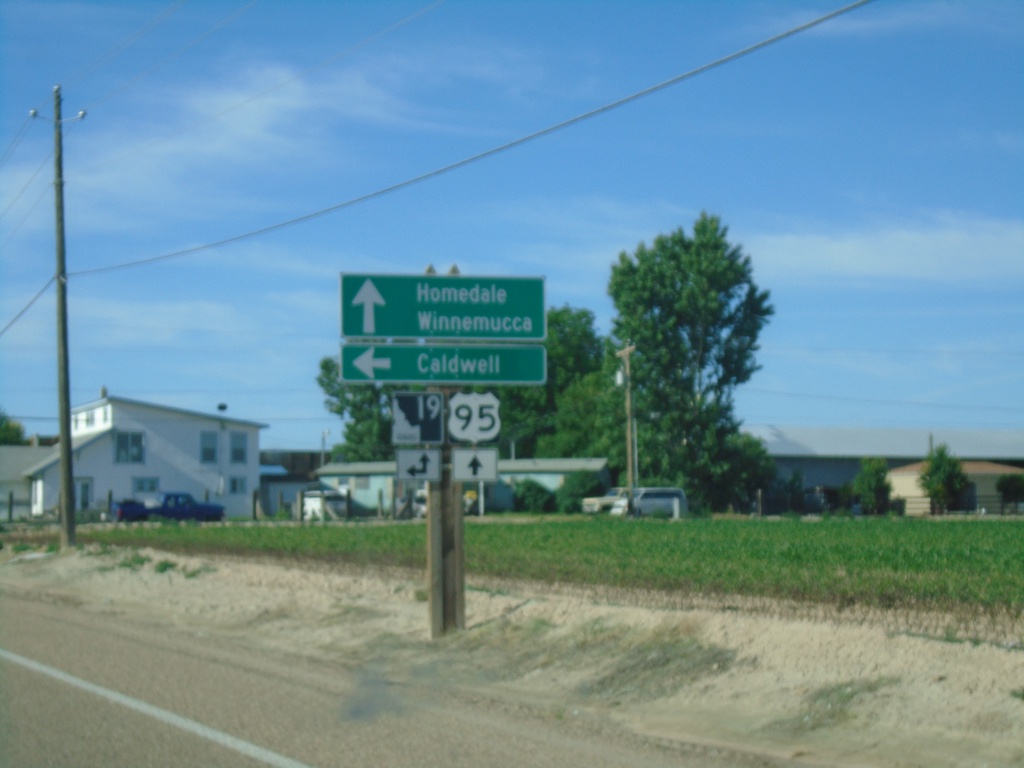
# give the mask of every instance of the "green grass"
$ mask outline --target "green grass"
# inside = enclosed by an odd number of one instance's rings
[[[704,595],[735,595],[823,603],[842,608],[854,606],[948,610],[957,606],[1020,614],[1024,608],[1024,521],[946,521],[895,519],[833,519],[811,524],[794,520],[704,520],[676,523],[595,518],[560,519],[538,518],[534,524],[468,523],[465,528],[466,573],[470,575]],[[240,553],[327,562],[422,568],[426,558],[426,528],[419,524],[392,525],[131,527],[80,531],[79,540],[114,546],[148,546],[185,553]]]

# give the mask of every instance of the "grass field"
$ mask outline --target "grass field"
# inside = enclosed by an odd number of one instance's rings
[[[1018,614],[1024,611],[1024,520],[828,519],[816,522],[782,519],[697,520],[677,523],[596,518],[536,517],[532,523],[468,522],[465,528],[466,572],[470,575],[708,595],[735,595],[804,601],[840,606],[855,605],[945,610],[959,606]],[[79,541],[134,546],[152,546],[175,551],[260,554],[325,561],[418,568],[426,566],[426,529],[422,524],[297,526],[275,524],[206,526],[168,524],[79,530]]]
[[[1024,520],[976,519],[836,518],[810,522],[793,519],[713,519],[678,522],[625,520],[602,517],[538,516],[512,519],[466,520],[465,557],[467,576],[649,591],[672,597],[738,597],[788,602],[833,610],[866,609],[938,613],[1012,625],[1017,632],[1024,623]],[[313,525],[228,523],[223,525],[170,524],[80,528],[78,542],[123,546],[149,546],[176,552],[258,555],[367,566],[426,567],[426,528],[422,523]]]

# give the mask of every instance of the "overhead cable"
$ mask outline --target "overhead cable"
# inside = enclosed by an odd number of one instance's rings
[[[247,4],[236,10],[223,19],[214,24],[211,28],[157,63],[111,91],[102,97],[88,105],[87,109],[91,111],[98,105],[108,100],[117,94],[127,89],[177,58],[222,28],[226,26],[247,11],[259,1],[257,0],[250,0]]]
[[[56,282],[56,276],[52,276],[46,283],[24,307],[0,330],[0,336],[2,336],[25,315],[28,311],[42,296],[50,286]]]
[[[868,4],[871,0],[858,1],[689,71],[637,92],[535,132],[445,166],[311,213],[217,241],[152,257],[134,260],[118,264],[67,273],[73,277],[98,274],[137,267],[174,259],[240,242],[312,220],[386,195],[404,189],[505,152],[603,114],[742,58]]]
[[[185,4],[188,0],[175,0],[152,20],[104,53],[93,60],[86,70],[77,76],[70,84],[72,86],[83,80],[102,67],[150,31],[162,23],[176,12]]]

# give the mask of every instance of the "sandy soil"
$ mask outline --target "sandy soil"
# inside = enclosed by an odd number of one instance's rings
[[[653,604],[651,597],[522,584],[468,582],[466,631],[430,642],[422,574],[403,572],[378,573],[224,557],[195,558],[153,551],[90,550],[45,557],[23,553],[13,558],[9,548],[0,552],[0,589],[43,599],[59,600],[125,618],[197,629],[246,643],[333,660],[349,667],[386,668],[390,676],[432,677],[559,718],[581,713],[608,719],[645,738],[725,747],[815,765],[854,766],[1024,766],[1024,645],[1019,637],[991,635],[984,643],[951,642],[935,636],[893,631],[891,617],[800,616],[762,604],[709,606]]]

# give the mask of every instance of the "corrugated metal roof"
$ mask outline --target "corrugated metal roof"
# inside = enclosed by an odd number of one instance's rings
[[[1024,461],[1024,431],[1005,430],[895,429],[844,427],[814,427],[771,425],[750,425],[742,427],[743,431],[763,441],[769,454],[776,457],[854,458],[873,457],[917,459],[925,457],[932,445],[946,444],[953,455],[961,459],[1009,460]]]
[[[498,473],[562,473],[567,474],[577,472],[599,472],[606,468],[608,462],[606,458],[593,458],[571,459],[549,458],[545,459],[530,459],[498,460]]]
[[[577,472],[601,472],[607,465],[607,459],[601,458],[567,459],[547,458],[539,459],[498,460],[498,470],[499,474],[532,473],[543,473],[566,474]],[[329,463],[314,472],[319,476],[352,476],[397,474],[396,461]]]

